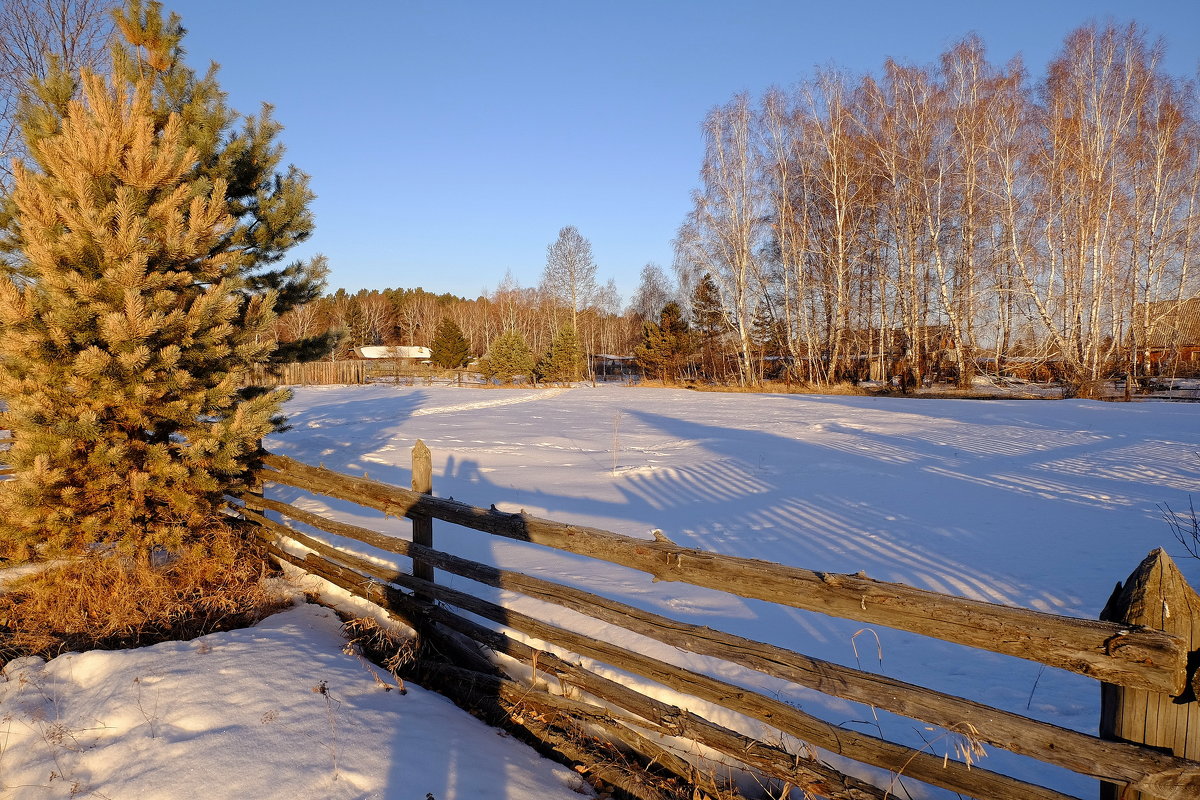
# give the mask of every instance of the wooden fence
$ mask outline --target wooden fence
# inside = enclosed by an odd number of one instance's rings
[[[262,479],[413,519],[413,541],[326,519],[294,506],[255,495],[244,497],[244,515],[257,523],[273,555],[381,605],[429,636],[464,639],[527,664],[534,679],[504,675],[460,643],[461,665],[441,668],[453,686],[489,691],[504,709],[536,709],[539,714],[512,712],[525,728],[569,755],[578,749],[578,737],[562,736],[563,719],[582,729],[598,730],[713,797],[737,797],[736,791],[685,761],[647,733],[694,741],[791,787],[836,800],[895,797],[891,787],[878,787],[836,771],[806,750],[795,753],[722,727],[698,715],[663,703],[461,616],[450,606],[743,715],[810,745],[889,772],[986,800],[1071,800],[1069,795],[970,764],[830,724],[777,699],[564,629],[433,582],[435,569],[553,603],[693,653],[719,658],[832,696],[880,708],[1103,781],[1104,798],[1182,800],[1200,797],[1200,723],[1194,689],[1200,633],[1200,604],[1162,551],[1153,552],[1110,601],[1103,621],[1082,620],[955,597],[853,575],[831,574],[680,547],[659,534],[654,542],[432,496],[429,452],[418,442],[411,490],[344,475],[277,455],[266,456]],[[542,545],[639,570],[660,581],[676,581],[876,625],[882,625],[1067,669],[1103,681],[1102,739],[929,689],[645,611],[568,586],[467,560],[432,548],[434,519],[499,536]],[[271,520],[267,512],[413,560],[412,574],[400,573]],[[645,799],[675,796],[626,772],[609,768],[604,778]],[[604,704],[589,704],[548,693],[538,674],[550,676],[559,686],[573,686]],[[1152,594],[1158,585],[1169,586],[1170,600]]]
[[[257,365],[253,368],[249,381],[252,385],[267,386],[301,385],[354,384],[366,383],[368,375],[368,362],[360,360],[340,360],[282,364],[269,367]]]

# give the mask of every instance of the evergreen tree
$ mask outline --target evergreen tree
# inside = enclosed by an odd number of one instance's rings
[[[479,369],[486,380],[498,380],[503,384],[511,383],[519,376],[532,374],[535,362],[534,356],[522,334],[513,328],[493,340],[485,357],[480,360]]]
[[[759,368],[763,377],[777,377],[784,368],[784,359],[787,353],[787,345],[786,330],[782,321],[777,319],[768,304],[764,302],[757,307],[752,318],[751,331],[751,340],[759,359]]]
[[[728,326],[725,317],[723,304],[719,290],[711,274],[705,273],[693,292],[691,298],[691,315],[696,334],[699,340],[704,371],[712,378],[719,378],[724,372],[721,339]]]
[[[431,343],[431,360],[436,364],[446,369],[455,369],[466,365],[470,360],[470,351],[469,344],[459,326],[450,317],[446,317],[441,320]]]
[[[640,370],[648,377],[663,380],[675,380],[681,376],[692,351],[692,334],[678,304],[671,302],[663,307],[658,323],[644,322],[642,343],[634,351]]]
[[[150,80],[109,83],[84,72],[81,99],[69,101],[55,132],[30,137],[30,165],[16,164],[11,202],[14,237],[23,245],[19,276],[0,276],[0,395],[8,405],[2,421],[16,437],[5,460],[16,467],[16,477],[0,489],[0,531],[6,551],[21,553],[45,541],[52,550],[77,549],[102,541],[144,553],[150,545],[178,547],[220,527],[222,495],[243,485],[259,439],[275,426],[283,393],[273,392],[242,400],[238,392],[251,366],[269,355],[275,292],[248,292],[243,253],[224,246],[239,228],[229,211],[226,180],[198,173],[195,166],[203,154],[190,142],[189,120],[181,114],[157,115]]]
[[[563,327],[553,339],[549,349],[537,365],[535,372],[539,380],[556,383],[567,383],[579,380],[583,374],[584,360],[583,355],[576,332],[573,326],[568,325]]]
[[[225,185],[226,209],[233,222],[213,245],[213,252],[229,260],[239,271],[243,296],[271,297],[276,315],[319,298],[328,267],[323,256],[281,265],[287,250],[309,238],[314,227],[309,205],[313,199],[308,176],[293,166],[281,167],[284,150],[277,140],[282,127],[271,118],[271,106],[264,104],[258,115],[242,116],[228,107],[213,65],[202,78],[184,64],[182,42],[185,32],[177,14],[164,18],[162,3],[130,0],[114,16],[120,36],[113,46],[112,72],[118,85],[148,82],[150,97],[149,116],[155,136],[161,135],[173,113],[179,117],[181,146],[194,148],[196,157],[185,179],[201,193],[210,190],[219,181]],[[70,103],[80,89],[77,77],[58,69],[36,82],[19,115],[27,149],[32,153],[37,141],[58,134]],[[0,261],[21,276],[27,269],[26,249],[10,198],[0,215]],[[335,341],[332,331],[276,345],[268,356],[272,363],[317,359],[328,353]]]
[[[705,273],[694,290],[691,299],[691,316],[695,329],[703,336],[718,336],[727,326],[725,320],[724,307],[719,290],[711,274]]]

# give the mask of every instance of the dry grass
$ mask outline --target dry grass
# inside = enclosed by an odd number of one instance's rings
[[[405,693],[403,680],[400,674],[417,661],[419,644],[417,639],[400,635],[394,631],[383,627],[371,618],[351,618],[343,623],[342,632],[348,641],[347,651],[360,655],[388,670],[396,681],[401,693]]]
[[[115,554],[95,555],[71,560],[15,581],[0,597],[0,665],[19,656],[36,655],[49,658],[63,652],[143,646],[166,640],[189,639],[216,631],[244,627],[287,605],[289,601],[263,585],[271,566],[252,544],[240,541],[231,531],[215,552],[210,544],[180,553],[169,563],[158,567]]]
[[[878,392],[846,382],[842,383],[818,385],[814,384],[777,381],[765,381],[756,385],[712,384],[687,383],[673,385],[702,392],[743,393],[846,395],[863,396],[877,394]]]

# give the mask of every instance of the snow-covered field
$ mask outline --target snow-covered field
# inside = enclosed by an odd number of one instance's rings
[[[678,544],[832,572],[865,572],[872,577],[990,601],[1094,619],[1111,591],[1153,547],[1165,546],[1194,584],[1200,582],[1200,564],[1185,557],[1162,518],[1161,505],[1182,509],[1200,485],[1200,404],[1111,404],[1088,401],[968,401],[840,396],[724,394],[611,386],[512,390],[368,386],[300,388],[288,408],[293,429],[268,441],[269,450],[406,487],[412,446],[419,437],[433,450],[435,494],[644,537],[657,528]],[[443,714],[428,720],[408,695],[384,692],[306,611],[294,611],[249,632],[211,637],[212,644],[161,645],[162,662],[129,653],[74,656],[76,666],[23,667],[26,684],[57,700],[39,707],[10,682],[1,685],[0,781],[12,788],[12,765],[26,763],[51,722],[72,733],[80,747],[50,748],[97,797],[183,797],[181,792],[126,791],[121,770],[99,771],[87,755],[108,747],[110,761],[183,781],[243,787],[227,795],[423,798],[560,796],[517,782],[512,761],[500,766],[420,755],[421,772],[404,761],[413,727],[432,743],[453,736]],[[453,553],[572,584],[668,615],[770,642],[1088,732],[1097,724],[1099,685],[1090,680],[1016,659],[672,583],[652,583],[640,573],[437,523],[436,545]],[[439,573],[440,580],[587,633],[624,638],[642,652],[766,690],[818,716],[886,738],[952,751],[950,739],[911,721],[817,694],[643,640],[539,603]],[[269,737],[268,704],[318,717],[326,713],[325,697],[310,690],[321,679],[342,703],[335,731],[347,742],[369,729],[378,746],[364,753],[329,741],[332,722]],[[1093,781],[989,748],[983,766],[1085,797],[1096,796]],[[274,495],[364,526],[406,535],[409,523],[276,486]],[[270,648],[286,637],[311,667],[294,675],[252,657],[255,636]],[[193,692],[181,686],[147,700],[149,676],[221,676],[213,688]],[[308,794],[283,787],[296,771],[345,793]],[[47,761],[21,781],[52,786],[16,797],[70,797],[46,777]],[[227,647],[244,653],[256,697],[233,657],[214,670],[210,656]],[[464,788],[485,765],[493,776],[490,790],[478,795]],[[549,767],[541,780],[570,797],[569,776]],[[630,676],[625,680],[676,704],[683,698]],[[698,705],[718,722],[756,733],[746,722]],[[307,758],[270,761],[271,741]],[[333,662],[346,665],[334,680],[320,671]],[[58,676],[73,669],[87,673],[73,684]],[[254,783],[266,769],[274,782]]]

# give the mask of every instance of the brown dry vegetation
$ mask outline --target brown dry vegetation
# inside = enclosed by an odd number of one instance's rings
[[[771,394],[811,394],[834,395],[867,395],[880,394],[880,390],[856,385],[846,382],[821,385],[797,382],[765,381],[751,385],[739,385],[711,383],[697,383],[673,384],[669,382],[647,382],[642,385],[683,388],[705,392]]]
[[[288,600],[261,580],[273,570],[261,551],[230,533],[222,541],[176,553],[170,563],[159,566],[113,554],[76,558],[18,580],[0,595],[0,665],[20,656],[35,655],[49,658],[64,652],[144,646],[163,641],[193,638],[216,631],[245,627],[289,604]]]

